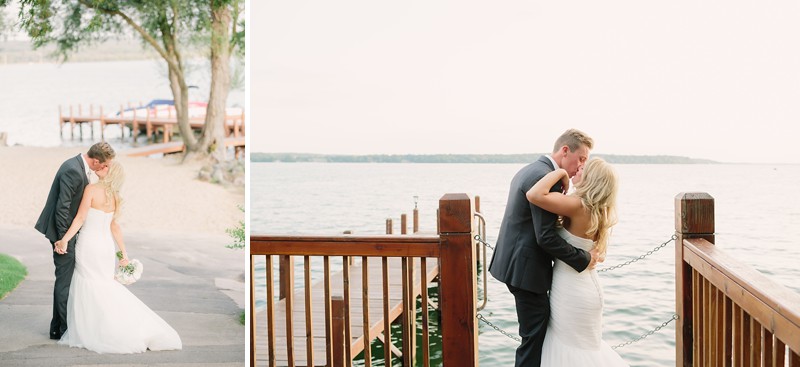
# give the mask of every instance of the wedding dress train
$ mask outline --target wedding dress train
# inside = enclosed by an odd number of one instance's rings
[[[126,288],[114,279],[115,263],[115,245],[110,228],[113,212],[108,213],[91,207],[80,231],[75,248],[76,265],[70,288],[67,309],[67,330],[58,343],[75,347],[81,347],[100,353],[138,353],[148,350],[174,350],[183,348],[177,332]]]

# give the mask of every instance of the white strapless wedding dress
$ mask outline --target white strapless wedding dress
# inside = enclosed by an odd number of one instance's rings
[[[68,328],[58,343],[76,347],[81,347],[100,353],[138,353],[147,350],[174,350],[182,348],[182,343],[176,331],[143,303],[124,286],[113,279],[116,266],[115,257],[115,244],[109,227],[114,214],[90,208],[85,221],[79,233],[75,249],[76,264],[70,287],[67,308],[67,318]]]
[[[602,338],[603,291],[596,270],[586,270],[580,273],[560,260],[555,260],[550,296],[551,314],[543,346],[541,367],[606,366],[629,366]],[[575,247],[590,251],[593,245],[593,241],[576,236],[561,227],[558,234]]]

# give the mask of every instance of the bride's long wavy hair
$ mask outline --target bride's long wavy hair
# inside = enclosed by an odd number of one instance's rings
[[[98,182],[103,188],[108,202],[114,202],[115,206],[114,213],[114,218],[117,219],[121,212],[121,208],[123,201],[120,194],[120,190],[124,182],[125,177],[123,168],[117,161],[110,161],[108,168],[108,172],[105,177],[101,178]]]
[[[612,166],[601,158],[592,158],[586,163],[581,180],[575,187],[575,195],[581,199],[583,205],[588,211],[590,215],[590,225],[586,234],[595,241],[596,247],[601,254],[605,254],[611,233],[611,227],[617,223],[616,200],[618,189],[618,175]]]

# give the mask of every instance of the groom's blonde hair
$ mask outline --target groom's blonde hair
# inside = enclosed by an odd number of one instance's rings
[[[558,151],[561,147],[565,145],[569,147],[570,151],[573,152],[578,149],[579,149],[581,145],[585,145],[589,150],[593,149],[593,139],[583,132],[577,129],[569,129],[563,133],[556,141],[552,152],[554,153]]]
[[[91,158],[96,159],[101,163],[105,163],[106,161],[114,159],[115,155],[115,152],[111,145],[106,142],[100,142],[91,146],[87,152],[87,156]]]
[[[618,176],[612,165],[600,158],[591,158],[585,165],[581,181],[576,186],[575,195],[581,199],[583,205],[588,211],[590,215],[590,225],[586,234],[596,243],[596,247],[601,254],[605,254],[610,236],[612,227],[617,223],[616,202],[618,187]]]

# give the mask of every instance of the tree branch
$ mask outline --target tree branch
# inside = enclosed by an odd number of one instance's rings
[[[110,10],[97,7],[87,0],[79,0],[80,3],[89,8],[111,15],[115,15],[120,17],[140,34],[146,42],[150,44],[161,56],[168,64],[177,70],[181,70],[173,59],[171,59],[165,50],[159,46],[156,40],[142,27],[126,14],[118,10]]]

